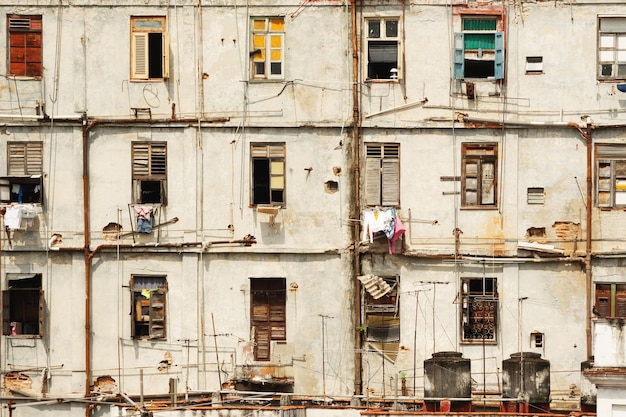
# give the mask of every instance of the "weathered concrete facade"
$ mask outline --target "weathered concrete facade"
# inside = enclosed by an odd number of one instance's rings
[[[329,400],[390,405],[394,399],[412,400],[409,410],[420,410],[425,396],[424,362],[440,352],[457,352],[471,363],[470,375],[450,376],[477,400],[502,400],[502,363],[518,352],[531,352],[550,362],[547,386],[552,408],[577,409],[582,392],[581,363],[593,356],[592,316],[620,317],[626,251],[622,164],[626,159],[625,75],[621,73],[621,42],[626,42],[626,5],[602,1],[325,1],[218,2],[184,0],[58,1],[1,1],[0,36],[5,36],[7,58],[0,60],[0,179],[6,230],[0,235],[4,334],[1,339],[4,403],[59,398],[72,404],[28,404],[13,411],[18,415],[42,409],[61,413],[114,415],[113,401],[168,400],[173,389],[187,399],[232,390],[281,392],[326,404]],[[405,224],[392,250],[383,234],[367,235],[379,217],[389,215]],[[146,224],[135,209],[151,207],[150,231],[138,230]],[[380,298],[364,284],[368,277],[386,290]],[[15,207],[26,210],[18,227],[12,222]],[[519,399],[520,404],[534,397],[522,383]],[[289,411],[308,415],[325,411],[306,409]],[[100,404],[91,408],[80,401],[86,397]],[[32,42],[18,43],[25,32]]]

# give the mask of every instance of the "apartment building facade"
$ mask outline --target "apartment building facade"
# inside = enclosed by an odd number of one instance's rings
[[[133,413],[133,404],[210,393],[283,393],[328,403],[339,400],[429,399],[433,382],[425,372],[425,361],[451,351],[470,362],[469,379],[455,374],[449,378],[471,388],[472,397],[511,398],[502,363],[521,354],[549,361],[548,378],[536,383],[548,389],[551,408],[578,409],[587,394],[581,364],[593,358],[593,320],[625,317],[624,232],[626,137],[624,107],[626,103],[626,5],[590,0],[571,2],[382,1],[218,2],[182,0],[140,1],[14,1],[2,1],[6,55],[0,66],[0,190],[5,228],[0,237],[3,336],[0,340],[3,402],[15,406],[15,414],[40,411],[113,415],[120,395]],[[527,402],[524,389],[511,396]]]

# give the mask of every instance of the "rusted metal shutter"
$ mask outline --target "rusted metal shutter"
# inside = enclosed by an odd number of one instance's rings
[[[20,176],[41,175],[43,171],[43,142],[8,142],[8,176]]]

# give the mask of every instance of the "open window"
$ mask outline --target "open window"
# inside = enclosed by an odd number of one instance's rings
[[[286,203],[285,194],[285,144],[251,144],[252,171],[252,204],[255,206],[263,205],[282,206]]]
[[[615,208],[621,208],[626,207],[626,145],[600,144],[596,144],[596,199],[598,207]]]
[[[7,177],[0,178],[0,202],[5,203],[21,203],[43,204],[43,142],[7,142],[8,156]]]
[[[400,36],[400,19],[396,17],[378,18],[369,18],[365,21],[367,33],[365,37],[366,47],[367,80],[395,80],[401,77],[400,58],[401,49]]]
[[[131,308],[132,326],[131,330],[133,339],[143,339],[166,340],[166,306],[167,284],[166,276],[133,276],[131,280],[132,298]]]
[[[369,143],[366,147],[365,174],[365,203],[369,206],[399,206],[400,192],[399,183],[400,179],[399,164],[399,144],[391,144]]]
[[[497,282],[496,278],[483,277],[481,278],[461,278],[461,329],[463,342],[482,343],[497,343],[497,321],[498,301]]]
[[[598,20],[598,48],[597,57],[598,79],[603,80],[626,80],[626,17],[600,17]]]
[[[133,203],[138,204],[167,204],[167,144],[164,142],[137,142],[132,144],[132,166],[133,188]]]
[[[251,337],[254,342],[254,358],[258,361],[268,361],[272,358],[270,349],[272,341],[282,341],[286,340],[286,282],[284,278],[250,278],[251,298]]]
[[[454,79],[470,78],[483,79],[504,79],[504,33],[497,28],[501,23],[501,18],[494,16],[462,16],[462,32],[454,33]]]
[[[394,363],[398,355],[400,339],[399,294],[399,277],[385,277],[371,276],[366,280],[361,280],[365,289],[365,318],[366,332],[365,337],[370,346]]]
[[[43,75],[42,52],[42,15],[8,15],[7,20],[8,31],[9,57],[9,73],[16,76],[35,77],[40,77]]]
[[[494,143],[464,143],[462,146],[462,206],[465,208],[497,208],[497,174],[498,146]]]
[[[166,26],[166,16],[160,16],[152,17],[146,16],[140,17],[131,17],[131,80],[155,80],[164,79],[169,77],[169,47],[168,34]]]
[[[43,332],[44,308],[44,294],[42,288],[42,278],[41,274],[15,274],[11,273],[7,275],[7,289],[2,292],[2,307],[3,335],[17,336],[21,335],[42,336]]]
[[[254,17],[251,21],[251,48],[250,55],[251,79],[284,79],[284,51],[285,23],[283,17]]]

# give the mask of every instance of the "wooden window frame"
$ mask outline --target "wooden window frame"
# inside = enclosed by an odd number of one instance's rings
[[[0,178],[0,203],[10,204],[11,203],[23,203],[43,205],[43,142],[7,142],[7,176]]]
[[[626,16],[599,16],[597,23],[597,77],[599,81],[626,81]],[[622,46],[619,46],[621,40]]]
[[[167,340],[167,294],[168,290],[167,277],[163,275],[132,275],[130,284],[131,292],[131,338],[138,340]],[[147,290],[149,297],[145,296]]]
[[[595,157],[596,161],[595,166],[596,171],[595,178],[596,191],[595,194],[597,207],[602,208],[616,208],[623,209],[626,205],[626,144],[595,144]]]
[[[461,324],[460,328],[461,332],[461,343],[472,344],[480,343],[489,344],[496,344],[498,333],[498,305],[497,278],[489,277],[465,277],[461,279],[460,293],[461,303]]]
[[[384,81],[388,82],[396,81],[403,78],[402,58],[402,31],[401,18],[397,16],[382,17],[377,16],[366,18],[364,24],[364,64],[365,66],[364,71],[367,81]],[[389,52],[389,48],[393,49],[394,43],[396,48],[395,60],[389,60],[390,58],[386,56]],[[393,28],[395,24],[395,37]],[[375,27],[376,23],[378,27],[376,31]]]
[[[250,21],[250,34],[251,38],[250,43],[251,47],[250,54],[250,76],[252,80],[281,80],[285,78],[285,17],[275,16],[273,17],[252,17]]]
[[[284,143],[261,144],[252,143],[250,148],[251,152],[251,206],[256,207],[263,206],[282,207],[286,207],[286,147]]]
[[[18,15],[12,14],[7,16],[8,40],[8,60],[9,74],[21,77],[33,77],[35,78],[43,76],[43,52],[42,15]]]
[[[461,180],[462,184],[461,199],[461,206],[465,209],[497,209],[498,205],[498,143],[462,143],[462,159]],[[489,165],[493,171],[491,179],[489,175]],[[490,196],[492,197],[492,202],[484,200]],[[475,194],[475,199],[467,197],[471,194]],[[490,190],[490,194],[484,194]]]
[[[138,204],[156,204],[167,205],[167,142],[133,142],[131,155],[132,169],[132,187],[133,203]],[[159,193],[155,198],[154,193]]]
[[[3,335],[11,336],[32,337],[42,337],[44,333],[44,293],[42,289],[42,274],[15,274],[9,273],[7,276],[7,289],[2,291],[2,311]]]
[[[622,318],[626,318],[626,283],[596,283],[595,288],[595,313],[596,317],[607,318],[613,318],[617,317]]]
[[[501,28],[502,22],[502,15],[465,15],[461,16],[461,32],[454,33],[454,65],[453,74],[455,79],[489,79],[498,80],[503,79],[505,75],[504,70],[504,33]],[[493,48],[467,48],[468,41],[467,37],[475,35],[493,35],[494,39],[493,44]],[[466,28],[466,23],[473,21],[491,21],[495,21],[494,29],[479,29],[475,30]],[[468,68],[468,62],[477,63],[470,68]],[[490,71],[490,63],[491,63],[493,71]],[[484,62],[482,66],[478,63]]]
[[[167,22],[165,16],[131,16],[131,36],[130,61],[131,65],[130,76],[131,81],[148,81],[163,80],[169,78],[169,35],[167,29]]]
[[[271,361],[271,341],[284,341],[287,339],[286,334],[286,278],[250,278],[250,310],[251,338],[254,342],[254,359],[257,361]]]
[[[365,192],[365,204],[368,206],[379,206],[394,207],[398,208],[400,205],[400,145],[395,143],[367,143],[365,146],[365,184],[364,188]]]

